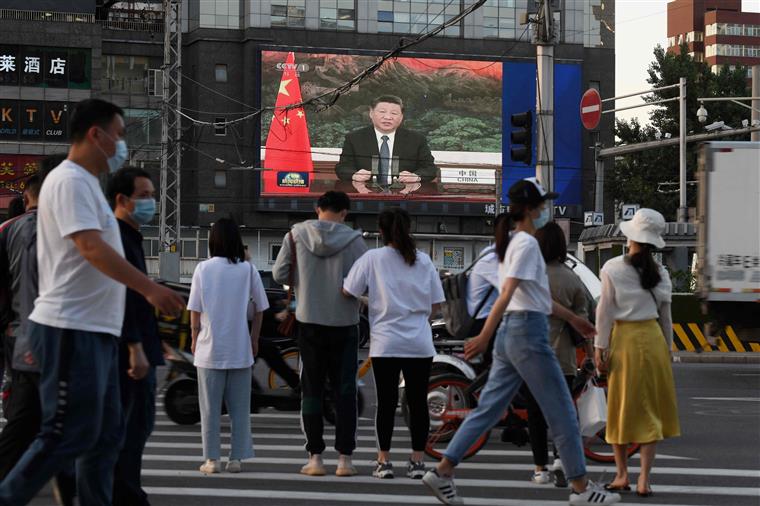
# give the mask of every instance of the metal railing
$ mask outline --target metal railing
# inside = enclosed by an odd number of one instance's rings
[[[150,21],[110,20],[96,20],[94,14],[88,13],[71,13],[47,11],[36,11],[5,9],[0,9],[0,20],[31,21],[81,23],[99,24],[102,28],[111,30],[140,31],[154,33],[162,33],[164,29],[164,23],[161,21]]]
[[[101,25],[104,29],[114,30],[135,31],[140,31],[154,33],[163,33],[164,29],[164,23],[156,21],[134,21],[112,20],[98,20],[97,23]]]

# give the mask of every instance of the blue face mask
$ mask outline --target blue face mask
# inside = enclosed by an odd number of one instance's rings
[[[121,139],[115,140],[102,129],[100,130],[108,137],[114,141],[115,145],[115,152],[111,157],[107,157],[107,162],[109,169],[109,173],[112,174],[118,171],[125,163],[128,157],[128,148],[125,140]],[[105,152],[98,146],[98,147],[105,156]]]
[[[135,204],[135,208],[131,215],[132,219],[140,225],[145,225],[151,222],[156,212],[156,201],[152,198],[145,198],[143,199],[138,199],[134,200]]]
[[[548,208],[544,208],[541,213],[538,217],[533,219],[533,223],[536,229],[539,229],[545,226],[549,222],[550,218],[550,213]]]

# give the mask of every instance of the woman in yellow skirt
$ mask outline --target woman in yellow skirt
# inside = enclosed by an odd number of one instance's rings
[[[627,463],[627,446],[632,443],[641,443],[641,468],[636,491],[640,497],[652,496],[649,477],[655,457],[657,441],[680,435],[676,397],[670,357],[672,338],[671,297],[672,285],[667,271],[653,259],[652,250],[664,248],[665,243],[661,236],[665,229],[665,220],[659,212],[649,209],[640,209],[631,221],[621,223],[620,230],[628,239],[628,255],[617,257],[607,262],[601,271],[602,293],[597,310],[597,336],[595,342],[595,363],[600,372],[608,372],[608,417],[606,429],[606,441],[613,445],[617,472],[614,480],[605,486],[608,490],[625,491],[630,490]]]

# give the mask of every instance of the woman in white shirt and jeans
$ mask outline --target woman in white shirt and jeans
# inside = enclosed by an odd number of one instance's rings
[[[197,266],[193,276],[188,305],[191,317],[192,350],[198,373],[199,404],[201,413],[202,439],[205,463],[199,469],[205,474],[219,473],[221,469],[219,461],[221,452],[220,425],[223,399],[229,412],[231,424],[231,450],[226,470],[235,474],[241,470],[241,460],[253,457],[250,416],[251,381],[252,367],[257,350],[263,312],[269,307],[265,291],[259,273],[251,263],[245,261],[245,253],[238,227],[232,219],[222,218],[213,225],[209,239],[210,258]],[[249,331],[247,316],[249,302],[253,304],[253,322]]]
[[[636,491],[639,496],[648,497],[652,495],[649,476],[655,456],[656,443],[665,438],[679,436],[680,430],[677,409],[677,402],[670,358],[672,339],[671,296],[672,286],[668,272],[653,259],[652,250],[666,246],[661,234],[665,231],[665,219],[659,212],[644,208],[638,211],[631,221],[621,223],[620,230],[628,239],[628,255],[617,257],[608,261],[601,270],[602,292],[597,311],[597,330],[595,358],[598,369],[608,372],[608,419],[606,429],[606,441],[613,445],[617,470],[615,480],[605,487],[609,490],[630,490],[626,457],[628,443],[641,443],[641,468]]]
[[[552,301],[545,262],[533,233],[549,221],[550,214],[545,202],[559,195],[546,192],[534,177],[516,182],[509,190],[511,219],[497,232],[496,249],[501,263],[499,268],[500,294],[480,334],[465,345],[466,356],[470,358],[485,351],[492,334],[504,316],[497,333],[489,378],[480,395],[477,408],[465,419],[446,450],[437,468],[425,474],[423,481],[439,500],[446,504],[464,504],[454,485],[453,473],[468,448],[499,420],[523,382],[527,383],[549,424],[567,476],[573,490],[569,498],[570,504],[612,504],[620,501],[620,496],[593,485],[586,479],[585,458],[575,408],[557,359],[549,343],[547,316],[551,314],[563,318],[581,333],[590,337],[594,334],[594,326]],[[511,221],[515,226],[514,232],[509,231]]]
[[[385,247],[367,252],[353,265],[344,283],[343,293],[357,298],[368,292],[370,327],[370,352],[377,396],[377,408],[375,420],[378,451],[377,466],[372,475],[378,478],[393,478],[393,467],[390,461],[390,450],[398,396],[399,374],[403,373],[410,416],[410,430],[413,450],[407,465],[407,476],[413,479],[421,479],[425,472],[423,453],[428,436],[429,418],[427,399],[427,388],[432,359],[435,354],[429,317],[445,299],[440,278],[429,256],[416,249],[414,240],[410,235],[410,218],[407,212],[399,208],[391,208],[380,213],[378,223]]]

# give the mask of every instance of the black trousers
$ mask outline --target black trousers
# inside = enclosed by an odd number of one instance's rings
[[[398,402],[398,390],[400,374],[404,375],[406,396],[410,417],[410,429],[413,451],[424,451],[429,431],[429,416],[427,400],[427,393],[432,357],[418,358],[374,357],[372,361],[372,368],[374,376],[377,400],[377,406],[375,422],[378,444],[380,451],[389,451],[391,447],[391,441],[394,428],[395,415]]]
[[[298,375],[285,361],[282,356],[282,350],[275,344],[265,337],[259,338],[259,345],[257,358],[262,358],[272,370],[284,380],[290,388],[294,389],[299,386],[299,379]]]
[[[302,396],[302,425],[307,440],[306,449],[310,454],[321,454],[326,446],[323,437],[324,426],[322,409],[326,380],[329,379],[334,395],[336,414],[336,429],[335,448],[341,455],[351,455],[356,446],[357,402],[358,326],[335,327],[301,323],[297,324],[298,332],[298,343],[302,364],[301,378]]]
[[[525,399],[528,416],[528,422],[529,438],[533,457],[534,465],[543,467],[548,464],[548,455],[547,424],[537,402],[528,387],[524,382],[521,388],[521,393]],[[575,377],[566,375],[565,378],[570,390]],[[556,448],[554,448],[554,458],[558,456]]]

